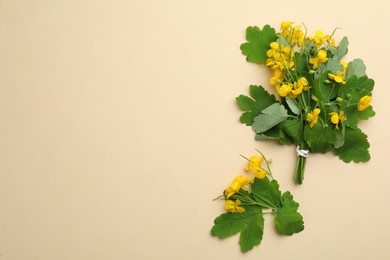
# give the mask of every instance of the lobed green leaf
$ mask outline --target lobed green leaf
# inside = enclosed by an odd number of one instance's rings
[[[299,204],[293,200],[293,197],[290,192],[284,192],[281,198],[282,203],[282,207],[278,210],[276,215],[274,219],[276,229],[279,234],[286,235],[290,235],[301,232],[304,228],[304,224],[302,215],[297,211]]]
[[[250,250],[255,246],[260,244],[262,239],[264,227],[264,220],[261,208],[257,206],[245,206],[245,212],[241,213],[226,213],[222,214],[214,220],[214,225],[211,230],[211,234],[218,237],[222,239],[236,234],[240,232],[240,237],[239,242],[242,252],[246,252]]]
[[[268,58],[266,52],[270,47],[270,43],[276,40],[277,37],[275,29],[271,28],[269,25],[265,25],[261,31],[258,26],[252,26],[254,27],[249,26],[246,30],[246,38],[247,42],[242,44],[241,44],[240,48],[243,55],[247,56],[246,60],[249,62],[252,62],[260,64],[264,64]]]
[[[245,95],[241,95],[236,98],[236,101],[239,107],[246,112],[242,114],[239,121],[249,126],[252,126],[254,118],[260,114],[262,110],[266,108],[276,102],[277,102],[275,96],[271,94],[267,91],[261,86],[252,85],[248,88],[250,88],[250,94],[251,98]]]
[[[345,138],[344,145],[334,150],[339,157],[339,158],[348,163],[352,161],[357,162],[366,162],[370,160],[369,150],[370,145],[367,139],[367,135],[366,135],[359,129],[354,129],[347,127],[345,130]]]

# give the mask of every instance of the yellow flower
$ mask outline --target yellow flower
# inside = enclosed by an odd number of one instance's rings
[[[252,171],[255,177],[262,179],[268,174],[268,171],[263,169],[262,169],[261,165],[262,165],[264,159],[257,156],[253,156],[249,158],[249,162],[247,166],[245,167],[245,171]]]
[[[255,170],[259,170],[257,169],[261,168],[261,166],[263,162],[263,158],[261,158],[257,156],[251,156],[249,159],[248,165],[245,167],[245,171]]]
[[[328,60],[326,51],[322,49],[316,54],[318,55],[314,58],[310,58],[309,63],[312,64],[313,64],[313,69],[316,69],[319,65],[320,63],[324,63]]]
[[[318,121],[318,116],[320,113],[321,112],[319,108],[315,108],[313,111],[308,113],[306,117],[306,119],[310,124],[311,129],[313,127],[314,127],[315,123],[316,125]]]
[[[259,178],[260,179],[266,178],[264,177],[268,174],[268,170],[260,169],[257,171],[253,171],[255,177]]]
[[[342,65],[343,69],[342,73],[341,71],[339,71],[335,74],[328,73],[328,77],[333,80],[339,83],[345,84],[346,83],[344,79],[345,77],[348,65],[346,62],[340,62],[340,65]]]
[[[338,83],[346,84],[344,83],[346,83],[343,78],[344,76],[342,72],[337,72],[336,75],[329,73],[328,72],[328,77],[333,80],[337,82]]]
[[[302,77],[297,80],[299,81],[294,82],[293,86],[292,84],[292,90],[287,94],[292,98],[296,98],[298,95],[302,93],[302,91],[307,91],[309,88],[308,82],[306,78],[304,77]]]
[[[242,187],[250,183],[253,180],[249,177],[246,177],[242,175],[238,175],[240,176],[237,176],[229,187],[225,190],[225,194],[228,199],[230,197],[239,191]]]
[[[301,30],[302,26],[294,26],[293,31],[292,39],[296,44],[293,45],[297,45],[302,46],[304,43],[304,37],[305,33]]]
[[[302,86],[303,90],[305,91],[309,90],[309,85],[308,81],[305,77],[301,77],[300,79],[299,77],[297,84],[298,82],[298,86]]]
[[[292,90],[293,88],[293,84],[291,83],[284,83],[284,84],[280,86],[277,90],[280,96],[283,97],[287,96]]]
[[[284,79],[284,76],[282,72],[280,71],[282,70],[277,69],[275,71],[274,69],[274,74],[272,78],[270,80],[270,84],[274,86],[276,86],[276,85],[281,83]]]
[[[370,102],[372,101],[372,97],[370,96],[365,96],[361,98],[360,99],[358,102],[358,106],[357,104],[358,110],[358,111],[362,111],[369,107]]]
[[[290,21],[285,21],[281,23],[281,25],[280,29],[282,30],[286,30],[290,29],[290,28],[292,24],[292,22]]]
[[[286,47],[276,42],[272,42],[271,44],[270,42],[270,48],[266,53],[266,54],[268,58],[266,61],[266,66],[271,68],[273,70],[278,70],[282,71],[287,69],[285,68],[289,68],[290,70],[294,70],[294,52],[290,47]]]
[[[348,63],[346,62],[340,62],[340,65],[342,65],[344,69],[343,71],[343,75],[346,75],[347,70],[348,66]]]
[[[241,213],[246,211],[245,210],[244,208],[239,206],[241,203],[241,202],[238,198],[235,202],[231,200],[226,200],[225,203],[225,209],[229,212],[237,212]]]
[[[332,111],[329,115],[331,116],[331,122],[336,125],[336,129],[339,129],[338,126],[339,123],[342,123],[347,119],[344,113],[344,111],[340,111],[339,113],[333,112]]]
[[[317,48],[321,46],[321,45],[326,43],[330,41],[331,37],[330,35],[324,35],[324,33],[322,31],[318,30],[315,33],[315,37],[308,37],[309,40],[313,41]],[[334,46],[335,44],[335,40],[334,42],[333,38],[330,44],[332,45],[330,46]]]

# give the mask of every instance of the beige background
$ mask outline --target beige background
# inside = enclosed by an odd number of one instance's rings
[[[208,1],[82,0],[78,1],[40,0],[0,0],[0,260],[49,259],[306,259],[390,259],[390,199],[387,149],[390,144],[388,116],[389,106],[389,23],[387,1],[366,1],[358,4],[354,1]],[[236,96],[247,91],[249,84],[267,84],[269,75],[266,69],[247,63],[239,50],[246,26],[270,24],[277,28],[282,20],[293,20],[299,24],[304,22],[312,34],[317,28],[329,33],[336,27],[343,27],[335,34],[338,39],[345,35],[349,37],[350,47],[347,59],[362,58],[367,66],[367,72],[376,82],[373,105],[377,113],[375,118],[360,125],[370,138],[372,160],[365,164],[345,164],[333,155],[310,155],[304,185],[297,187],[291,181],[295,160],[294,147],[254,141],[252,131],[238,122],[240,112],[233,101]],[[245,255],[239,251],[237,236],[221,241],[210,236],[209,231],[216,216],[223,212],[222,202],[212,202],[242,169],[246,162],[238,154],[251,155],[257,147],[274,160],[273,171],[283,190],[291,190],[298,202],[305,221],[305,231],[291,237],[276,236],[271,216],[266,216],[265,236],[261,245]]]

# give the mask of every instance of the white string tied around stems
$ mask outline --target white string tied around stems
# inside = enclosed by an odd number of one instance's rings
[[[296,148],[297,156],[301,156],[302,157],[307,158],[308,154],[309,154],[309,150],[301,150],[299,145],[298,144]]]

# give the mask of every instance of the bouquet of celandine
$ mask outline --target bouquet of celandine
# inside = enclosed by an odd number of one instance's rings
[[[238,175],[219,198],[225,200],[225,208],[227,212],[216,218],[212,227],[211,234],[220,238],[225,238],[240,233],[239,243],[242,251],[246,252],[250,250],[255,246],[260,244],[263,236],[264,224],[264,214],[270,214],[274,216],[274,222],[276,231],[282,235],[290,235],[300,232],[304,229],[304,223],[301,214],[297,211],[299,204],[295,202],[290,192],[281,193],[278,182],[272,177],[269,162],[259,150],[260,157],[255,155],[248,159],[248,165],[244,168],[253,176]],[[263,165],[266,164],[266,169]]]
[[[306,158],[309,152],[315,152],[324,153],[332,151],[345,162],[365,162],[370,159],[368,138],[358,127],[358,121],[366,120],[375,115],[371,104],[374,81],[366,76],[366,67],[361,59],[354,59],[348,63],[342,60],[348,50],[348,40],[345,36],[338,44],[333,37],[335,31],[329,36],[320,31],[316,31],[314,36],[308,36],[301,26],[293,26],[293,22],[283,22],[278,33],[267,24],[261,30],[257,27],[248,27],[246,31],[246,43],[241,44],[241,51],[247,57],[247,61],[266,65],[272,72],[272,76],[269,81],[271,85],[275,87],[279,98],[267,92],[262,86],[250,85],[250,97],[241,94],[236,100],[240,108],[245,111],[240,118],[241,122],[251,127],[256,133],[256,140],[270,139],[277,140],[283,144],[295,144],[298,156],[294,177],[294,181],[299,184],[303,183]]]

